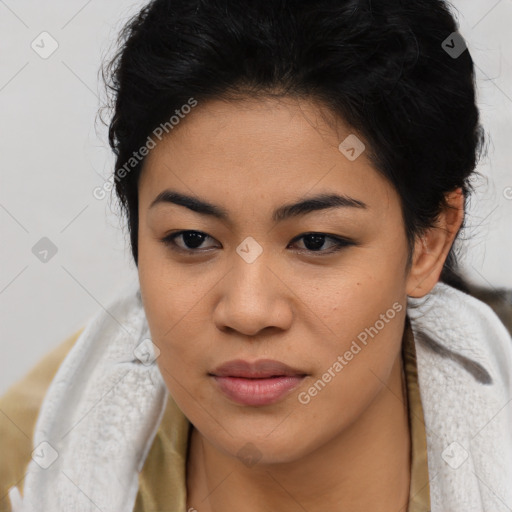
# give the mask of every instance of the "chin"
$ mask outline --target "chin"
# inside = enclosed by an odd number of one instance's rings
[[[308,453],[310,444],[305,441],[303,436],[299,435],[290,436],[290,432],[283,432],[283,436],[261,435],[262,429],[255,429],[254,432],[248,431],[239,434],[230,430],[232,437],[228,434],[221,439],[209,440],[219,450],[234,458],[239,459],[245,466],[249,467],[267,465],[275,465],[286,464],[295,462]],[[272,428],[275,428],[275,426],[264,429],[265,432],[272,432]],[[296,440],[299,439],[300,443]]]

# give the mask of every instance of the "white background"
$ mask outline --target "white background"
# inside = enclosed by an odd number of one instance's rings
[[[92,190],[103,183],[113,166],[104,126],[95,118],[104,96],[98,73],[102,60],[110,51],[120,27],[144,2],[65,0],[0,0],[0,156],[1,174],[0,197],[1,257],[0,265],[1,351],[0,394],[21,377],[46,353],[81,327],[99,309],[105,306],[137,276],[129,250],[128,237],[112,201],[94,199]],[[484,126],[491,139],[488,156],[477,169],[486,177],[477,181],[477,192],[472,201],[464,234],[464,265],[472,281],[496,287],[512,287],[512,190],[507,200],[503,191],[512,186],[512,21],[512,0],[466,0],[455,2],[460,27],[477,67],[479,105]],[[60,45],[48,59],[42,59],[31,47],[31,42],[46,30]],[[42,237],[48,237],[57,247],[58,253],[46,263],[38,261],[31,249]]]

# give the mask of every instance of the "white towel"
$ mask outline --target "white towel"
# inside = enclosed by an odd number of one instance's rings
[[[409,299],[408,315],[411,321],[417,354],[418,379],[425,420],[432,512],[512,512],[512,340],[507,330],[492,309],[486,304],[443,283],[438,283],[430,294],[421,299]]]
[[[33,443],[34,451],[25,480],[23,505],[13,506],[13,512],[121,512],[133,510],[138,488],[138,475],[155,436],[165,408],[167,390],[156,363],[152,344],[147,341],[150,337],[137,286],[105,310],[101,310],[87,325],[59,369],[46,394],[36,425]]]
[[[23,500],[15,487],[10,494],[14,512],[133,512],[138,488],[138,473],[142,467],[162,418],[168,393],[156,363],[140,296],[135,286],[105,311],[101,310],[87,326],[60,367],[44,399],[34,434],[34,452],[25,481]],[[408,313],[415,337],[419,383],[426,427],[432,512],[503,512],[512,510],[512,339],[491,308],[476,299],[439,282],[424,299],[408,299]]]

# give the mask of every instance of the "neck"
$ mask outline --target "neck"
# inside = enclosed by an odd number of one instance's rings
[[[320,503],[323,509],[359,512],[370,510],[405,512],[408,504],[410,480],[410,438],[405,381],[401,357],[397,357],[390,378],[361,417],[344,431],[315,451],[292,463],[264,465],[258,464],[250,468],[244,467],[239,460],[219,451],[204,438],[196,429],[192,430],[187,466],[187,511],[212,512],[241,509],[247,512],[260,512],[268,510],[278,510],[288,512],[299,510],[317,510]]]

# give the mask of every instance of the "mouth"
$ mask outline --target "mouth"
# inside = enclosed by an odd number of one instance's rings
[[[241,360],[234,360],[220,366],[214,371],[208,374],[216,383],[216,388],[228,398],[236,403],[243,405],[256,406],[270,405],[281,400],[300,384],[308,374],[278,361],[270,360],[261,360],[251,363]]]

